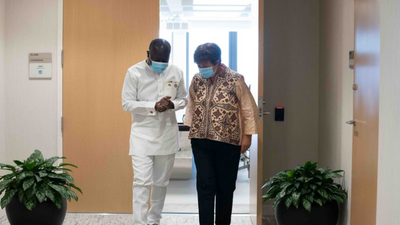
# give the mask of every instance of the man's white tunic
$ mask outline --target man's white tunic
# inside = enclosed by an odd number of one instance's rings
[[[179,148],[179,140],[178,129],[175,111],[182,109],[187,105],[187,95],[182,70],[171,63],[162,73],[156,73],[144,60],[134,65],[127,70],[122,92],[122,104],[124,111],[131,113],[132,118],[129,155],[169,155],[177,152]],[[175,98],[171,99],[174,104],[174,108],[161,113],[155,110],[155,103],[165,96],[177,94]]]

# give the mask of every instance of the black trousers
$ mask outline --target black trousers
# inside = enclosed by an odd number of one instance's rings
[[[215,224],[220,225],[229,225],[231,221],[233,194],[236,187],[236,183],[240,156],[240,146],[233,145],[221,142],[204,139],[192,139],[191,142],[197,173],[197,188],[200,225],[214,225],[214,200],[216,197],[216,217]]]

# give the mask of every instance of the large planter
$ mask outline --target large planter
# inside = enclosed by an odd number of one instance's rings
[[[288,208],[286,208],[285,204],[281,203],[277,206],[275,210],[275,214],[278,225],[336,225],[338,220],[338,215],[339,209],[337,201],[331,201],[321,206],[315,203],[312,204],[312,209],[309,213],[304,207],[300,205],[299,208],[295,208],[293,205]]]
[[[11,225],[26,225],[30,224],[50,225],[62,225],[65,218],[66,212],[67,204],[65,199],[63,199],[63,204],[61,208],[62,209],[58,209],[54,203],[50,200],[37,204],[35,208],[30,212],[18,199],[17,195],[15,195],[9,204],[5,207],[6,211],[7,217]]]

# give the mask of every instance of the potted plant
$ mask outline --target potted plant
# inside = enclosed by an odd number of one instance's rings
[[[337,170],[333,171],[328,168],[317,168],[317,163],[308,162],[303,165],[299,166],[292,170],[286,170],[280,172],[266,180],[262,188],[268,191],[262,197],[264,201],[274,199],[273,207],[275,208],[275,214],[278,225],[336,225],[338,220],[338,203],[343,203],[347,195],[346,191],[338,184],[334,182],[334,178],[341,178],[343,170]]]
[[[67,172],[71,172],[68,166],[78,168],[74,165],[69,163],[62,163],[57,166],[53,165],[57,160],[66,158],[56,156],[48,159],[44,159],[42,154],[39,150],[35,150],[27,159],[23,161],[14,160],[16,166],[0,163],[0,169],[9,171],[9,173],[0,177],[0,194],[5,193],[1,200],[1,208],[5,207],[8,220],[13,225],[31,224],[52,225],[61,225],[66,215],[66,200],[72,201],[71,199],[78,201],[78,197],[73,190],[74,189],[82,193],[81,189],[74,184],[74,178]]]

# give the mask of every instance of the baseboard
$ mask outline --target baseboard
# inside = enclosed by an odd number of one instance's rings
[[[0,208],[0,218],[6,215],[5,210]],[[0,224],[1,224],[1,223],[0,222]]]
[[[274,210],[272,206],[273,205],[264,204],[262,210],[263,214],[262,221],[262,225],[276,225],[275,215]]]
[[[2,209],[0,206],[0,218],[6,215],[5,209]],[[3,197],[4,193],[3,192],[0,196],[0,199]]]
[[[273,216],[275,215],[274,210],[272,206],[273,205],[268,205],[264,204],[262,209],[263,215],[264,216]]]

